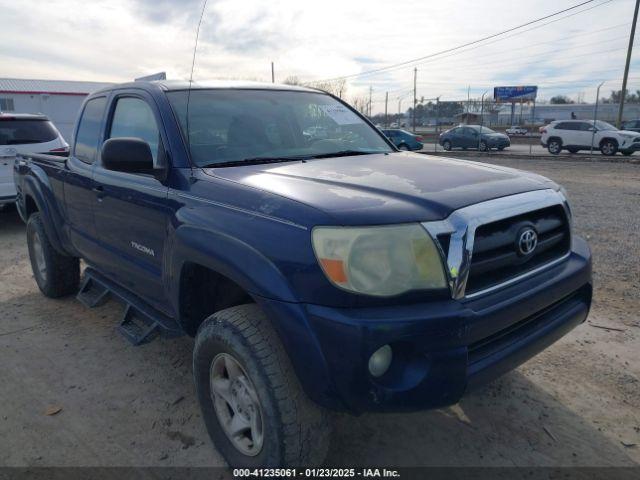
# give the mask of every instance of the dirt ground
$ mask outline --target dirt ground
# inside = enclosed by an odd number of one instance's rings
[[[640,248],[640,165],[502,159],[493,161],[542,173],[565,185],[573,206],[576,232],[588,238],[594,251],[596,292],[593,310],[587,322],[520,368],[447,409],[410,414],[364,415],[358,418],[338,415],[327,465],[615,466],[640,464]],[[114,302],[90,311],[72,298],[57,301],[46,299],[38,291],[29,266],[23,225],[13,210],[0,215],[0,466],[205,466],[225,463],[211,444],[200,417],[191,376],[192,339],[158,340],[142,347],[133,347],[114,330],[122,309]]]

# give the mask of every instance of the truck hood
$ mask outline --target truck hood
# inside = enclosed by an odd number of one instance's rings
[[[546,188],[558,188],[556,184],[541,176],[512,169],[462,160],[404,152],[403,153],[377,154],[293,162],[204,169],[206,174],[282,196],[313,207],[331,215],[340,225],[359,225],[386,224],[443,219],[459,208],[495,198]]]

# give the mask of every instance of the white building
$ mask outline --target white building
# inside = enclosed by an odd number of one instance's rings
[[[0,111],[7,113],[39,113],[47,115],[56,126],[66,140],[70,143],[73,132],[73,126],[84,98],[90,93],[110,85],[110,83],[76,81],[40,80],[24,79],[0,78]]]

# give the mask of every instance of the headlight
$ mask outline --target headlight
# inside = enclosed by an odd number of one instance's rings
[[[441,289],[447,286],[441,257],[435,244],[424,228],[417,224],[375,227],[316,227],[312,234],[313,248],[324,273],[333,284],[346,290],[369,295],[382,296],[391,296],[418,289]]]

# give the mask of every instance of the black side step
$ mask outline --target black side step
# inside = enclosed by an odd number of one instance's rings
[[[141,345],[149,342],[160,335],[166,338],[171,338],[184,335],[184,332],[178,323],[173,319],[146,304],[133,294],[124,288],[119,286],[91,268],[87,268],[84,273],[84,278],[77,299],[86,306],[90,308],[102,305],[112,296],[124,304],[124,312],[120,323],[116,329],[131,343],[135,346]]]
[[[108,288],[94,279],[92,275],[85,274],[82,284],[76,298],[84,305],[89,308],[93,308],[104,304],[108,299],[110,293]]]
[[[155,338],[160,332],[161,328],[158,322],[138,311],[132,305],[128,304],[125,307],[122,319],[120,324],[117,328],[120,333],[135,346],[138,346],[149,342]]]

